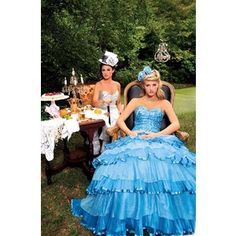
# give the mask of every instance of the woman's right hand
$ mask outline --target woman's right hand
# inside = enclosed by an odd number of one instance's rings
[[[108,105],[113,101],[109,98],[105,98],[102,100],[103,104]]]
[[[139,132],[137,131],[131,131],[127,134],[132,137],[136,137],[137,136]]]

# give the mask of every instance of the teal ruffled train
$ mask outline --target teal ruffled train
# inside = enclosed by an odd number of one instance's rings
[[[93,164],[96,169],[92,180],[87,189],[88,196],[82,200],[78,199],[72,199],[71,204],[71,208],[73,215],[81,218],[81,224],[90,230],[96,235],[117,236],[125,236],[127,232],[132,232],[139,236],[143,236],[143,229],[145,229],[152,235],[178,235],[193,234],[195,229],[195,154],[189,151],[179,139],[173,135],[169,135],[158,137],[151,139],[143,139],[141,134],[136,137],[128,137],[122,138],[110,144],[106,145],[106,149],[98,158],[93,161]],[[135,112],[136,122],[133,130],[146,130],[156,132],[160,129],[160,125],[163,114],[161,110],[156,108],[150,110],[140,105]]]

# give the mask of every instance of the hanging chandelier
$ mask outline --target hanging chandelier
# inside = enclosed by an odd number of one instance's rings
[[[167,48],[168,44],[166,43],[160,43],[158,47],[158,49],[154,56],[154,59],[158,62],[166,62],[170,59],[170,55],[167,50]]]

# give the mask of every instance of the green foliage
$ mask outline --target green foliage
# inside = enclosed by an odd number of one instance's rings
[[[136,77],[138,72],[142,69],[144,65],[149,65],[155,68],[160,69],[162,78],[168,81],[178,83],[195,83],[195,1],[178,0],[152,0],[148,1],[138,0],[133,0],[129,1],[125,0],[103,0],[99,1],[89,0],[42,0],[41,9],[42,14],[41,27],[41,58],[42,92],[49,91],[61,90],[64,77],[69,77],[71,74],[71,69],[73,66],[78,74],[82,73],[86,81],[96,81],[100,78],[99,71],[99,64],[98,60],[106,50],[112,51],[118,54],[120,60],[117,75],[117,79],[124,86]],[[161,40],[167,42],[169,46],[168,49],[171,56],[171,60],[164,64],[155,62],[154,55]]]

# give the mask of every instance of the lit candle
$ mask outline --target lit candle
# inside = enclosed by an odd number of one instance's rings
[[[66,76],[64,80],[64,85],[67,85],[67,81]]]
[[[77,80],[75,78],[74,80],[74,84],[76,87],[77,83]]]
[[[75,71],[73,67],[72,70],[72,75],[75,76]]]
[[[83,81],[82,73],[81,75],[81,83],[84,84],[84,79]]]

